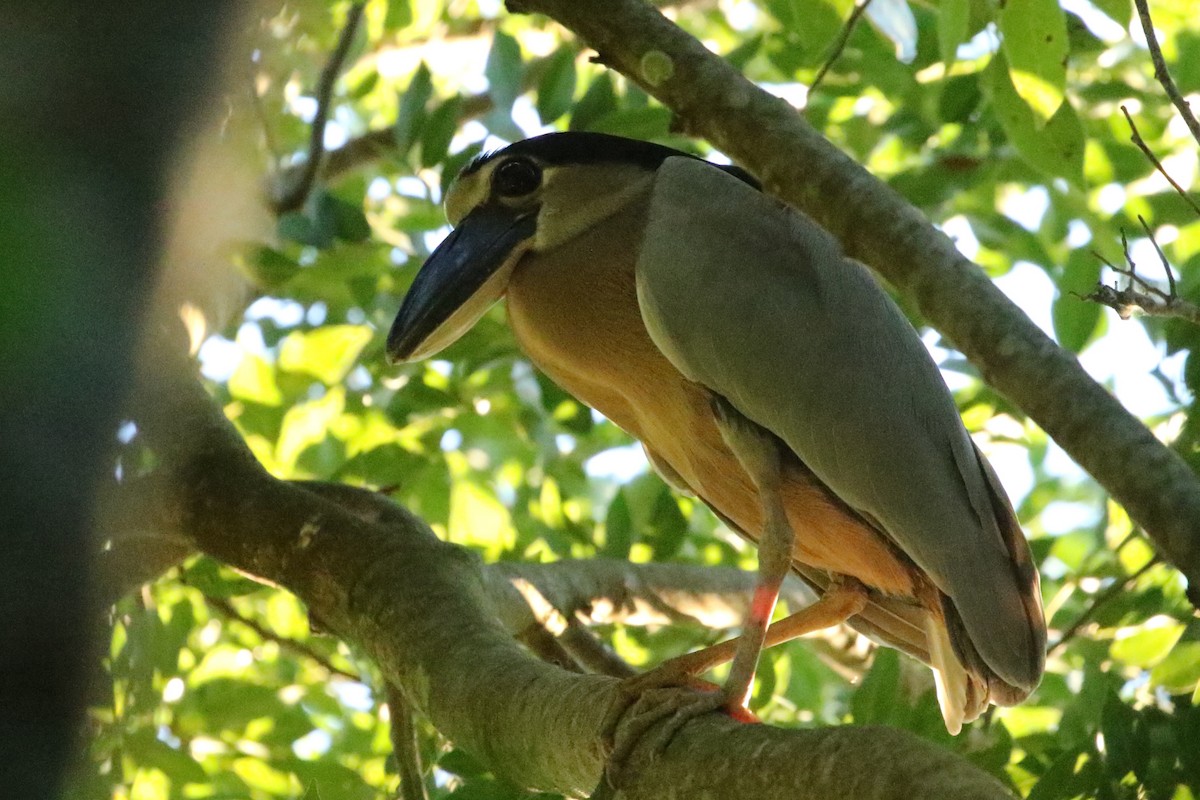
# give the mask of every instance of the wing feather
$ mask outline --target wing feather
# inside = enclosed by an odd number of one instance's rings
[[[850,506],[875,520],[953,602],[979,655],[1006,683],[1031,688],[1040,676],[1039,638],[1028,612],[1028,584],[1015,575],[1012,533],[1016,521],[998,518],[994,488],[935,365],[908,321],[863,266],[844,257],[835,239],[805,216],[704,162],[671,157],[658,170],[637,268],[637,288],[643,319],[656,345],[685,376],[726,397],[742,414],[781,437],[822,482]]]

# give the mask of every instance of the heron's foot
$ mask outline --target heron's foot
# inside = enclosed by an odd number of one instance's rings
[[[604,721],[602,735],[607,757],[604,775],[590,800],[600,800],[611,796],[612,791],[626,784],[635,776],[629,765],[634,749],[642,747],[652,760],[658,758],[685,724],[696,717],[716,711],[723,711],[738,722],[755,723],[760,722],[742,703],[740,698],[733,698],[721,687],[693,676],[699,662],[694,653],[664,663],[650,672],[624,682]]]

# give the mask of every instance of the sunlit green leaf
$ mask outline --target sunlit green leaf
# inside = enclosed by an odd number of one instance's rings
[[[1150,675],[1152,684],[1163,687],[1173,693],[1193,692],[1200,680],[1200,642],[1187,641],[1177,643],[1166,657],[1152,668]]]
[[[365,326],[347,325],[335,325],[304,332],[297,331],[288,335],[282,342],[279,358],[279,368],[283,370],[312,376],[331,386],[340,383],[356,362],[363,347],[371,340],[373,332]]]
[[[1112,647],[1113,657],[1130,665],[1149,668],[1163,659],[1183,634],[1184,625],[1168,618],[1159,616],[1144,626],[1126,633],[1119,634]]]
[[[1011,81],[1005,60],[997,54],[987,70],[992,101],[1003,129],[1021,156],[1032,165],[1052,175],[1063,177],[1075,183],[1080,183],[1082,179],[1084,144],[1084,132],[1078,116],[1069,102],[1061,102],[1048,121],[1041,125],[1031,108],[1016,91]]]
[[[949,65],[955,61],[958,46],[964,42],[967,36],[967,29],[969,18],[970,4],[969,0],[943,0],[939,6],[938,29],[939,50],[942,61]]]
[[[1068,46],[1065,16],[1057,0],[1007,0],[1000,6],[999,21],[1003,48],[1011,81],[1016,93],[1031,108],[1034,128],[1039,130],[1050,121],[1063,103]]]

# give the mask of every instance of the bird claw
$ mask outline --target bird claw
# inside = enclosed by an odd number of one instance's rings
[[[619,689],[619,694],[606,716],[602,730],[602,738],[606,759],[605,769],[599,785],[588,800],[601,800],[612,796],[612,791],[628,784],[635,777],[629,763],[635,749],[642,747],[649,760],[658,759],[685,724],[696,717],[721,709],[738,722],[755,723],[760,721],[736,700],[730,700],[722,688],[709,682],[694,678],[667,662],[651,672],[625,682]]]

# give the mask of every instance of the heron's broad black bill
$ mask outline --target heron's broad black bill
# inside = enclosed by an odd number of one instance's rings
[[[535,233],[536,214],[529,213],[516,217],[510,209],[481,207],[465,217],[422,266],[406,296],[388,335],[387,356],[393,364],[407,360],[466,304],[472,297],[505,262],[516,247]]]

